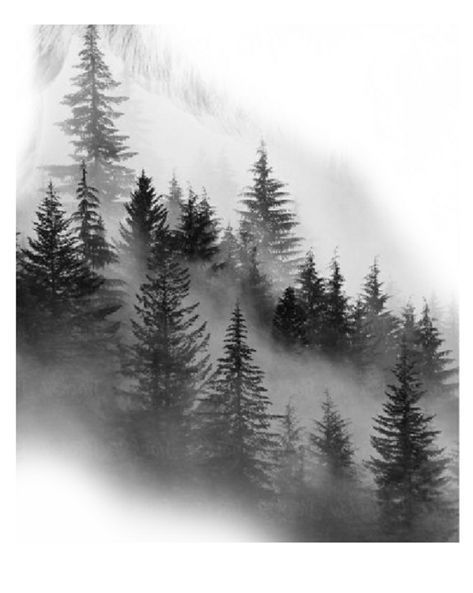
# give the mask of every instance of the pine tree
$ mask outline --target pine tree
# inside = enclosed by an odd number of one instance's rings
[[[97,25],[87,25],[83,36],[84,45],[79,54],[80,61],[76,68],[81,72],[72,78],[72,83],[76,90],[66,95],[61,103],[71,108],[72,116],[58,125],[66,134],[73,137],[72,143],[74,147],[73,158],[78,161],[84,160],[87,164],[92,177],[92,185],[99,187],[105,199],[103,206],[107,207],[111,201],[126,193],[126,189],[132,181],[132,170],[121,164],[136,154],[130,151],[126,143],[128,136],[121,134],[116,127],[115,120],[123,114],[115,108],[128,99],[123,96],[115,96],[111,94],[120,84],[113,79],[109,68],[104,60],[104,54],[98,47],[99,37]],[[52,175],[70,174],[70,167],[50,167]]]
[[[268,491],[271,483],[271,475],[274,465],[274,456],[277,444],[276,435],[272,432],[271,425],[273,417],[270,413],[270,401],[263,383],[264,374],[252,359],[256,351],[248,345],[246,323],[238,302],[233,311],[230,324],[227,329],[224,342],[224,354],[218,361],[217,371],[211,383],[208,395],[201,401],[200,412],[204,421],[202,433],[206,442],[207,462],[211,472],[220,482],[245,496],[254,497]]]
[[[46,194],[37,211],[37,220],[34,225],[37,238],[28,238],[29,247],[22,250],[21,266],[19,270],[18,289],[18,326],[19,342],[22,347],[28,348],[48,362],[63,359],[73,360],[82,348],[82,355],[86,349],[92,355],[91,344],[87,337],[93,333],[93,328],[119,307],[102,305],[99,309],[91,300],[103,283],[103,279],[91,270],[84,261],[76,239],[51,182]]]
[[[375,418],[374,434],[371,438],[371,442],[377,454],[376,458],[372,456],[368,464],[372,471],[377,485],[383,530],[389,539],[411,541],[427,537],[422,528],[422,522],[428,513],[435,512],[441,501],[443,487],[446,481],[443,475],[447,462],[443,455],[443,450],[434,445],[440,432],[431,427],[433,416],[427,416],[418,404],[423,392],[415,369],[416,363],[411,350],[407,343],[403,340],[393,373],[396,379],[396,384],[388,386],[386,393],[387,401],[383,406],[383,413]]]
[[[315,420],[315,431],[310,433],[309,438],[312,451],[318,462],[326,470],[328,478],[343,478],[352,477],[353,473],[353,459],[354,451],[351,440],[351,436],[348,431],[348,421],[342,418],[331,397],[327,389],[325,392],[325,399],[322,404],[322,420]]]
[[[267,151],[263,142],[257,152],[258,157],[251,170],[253,174],[253,184],[244,190],[242,202],[246,209],[241,212],[241,233],[247,237],[248,242],[257,247],[259,256],[265,267],[264,271],[274,278],[276,282],[284,284],[291,280],[298,260],[299,246],[301,239],[294,235],[294,229],[297,225],[294,213],[290,211],[289,207],[292,202],[288,193],[284,190],[285,184],[272,177],[272,169],[268,163]]]
[[[182,253],[187,260],[192,262],[201,261],[208,261],[212,259],[218,251],[218,222],[215,216],[213,208],[209,204],[207,195],[204,189],[201,199],[189,187],[189,195],[187,200],[182,207],[181,218],[178,230],[178,235]]]
[[[285,347],[292,348],[306,344],[304,332],[304,312],[298,301],[296,293],[294,288],[290,286],[284,292],[275,309],[273,320],[273,336],[276,341]]]
[[[361,335],[353,337],[362,348],[355,356],[361,367],[376,366],[386,372],[391,366],[395,358],[397,321],[386,306],[389,296],[383,290],[383,284],[379,278],[380,272],[376,258],[365,278],[361,300],[362,305],[359,329]]]
[[[131,321],[134,339],[124,363],[124,374],[132,380],[132,405],[145,411],[142,439],[145,451],[166,465],[183,462],[186,458],[189,441],[189,414],[208,378],[210,371],[209,356],[207,352],[209,336],[206,331],[206,324],[200,322],[197,311],[198,303],[187,305],[190,286],[188,270],[182,267],[170,250],[162,260],[158,270],[149,274],[137,297],[136,318]]]
[[[76,224],[76,230],[79,242],[79,248],[86,263],[94,269],[100,269],[111,263],[116,263],[118,259],[113,248],[106,240],[103,220],[99,213],[100,203],[97,190],[93,187],[88,185],[87,180],[87,170],[84,160],[81,165],[81,177],[76,192],[78,203],[76,211],[72,214],[72,219]]]
[[[422,381],[428,393],[438,395],[455,387],[453,383],[448,384],[446,383],[458,370],[452,367],[453,360],[450,356],[450,351],[442,349],[443,340],[430,314],[430,310],[429,305],[425,301],[421,317],[418,323],[417,332],[417,341],[420,350],[419,357],[419,370]]]
[[[125,206],[127,216],[120,226],[121,241],[119,245],[123,262],[127,270],[127,274],[142,283],[149,265],[149,261],[154,245],[156,250],[156,243],[159,238],[163,242],[170,241],[166,210],[157,196],[150,177],[147,177],[143,170],[137,181],[137,187],[131,195],[131,199]]]
[[[174,173],[169,184],[169,190],[166,196],[166,203],[165,203],[168,214],[168,222],[171,229],[176,229],[179,223],[183,204],[183,193]]]
[[[320,346],[321,340],[321,335],[325,305],[325,286],[323,278],[320,277],[316,269],[313,251],[309,251],[306,255],[305,260],[300,269],[297,281],[298,286],[297,291],[299,302],[303,311],[304,321],[304,334],[309,347],[315,347]]]
[[[331,263],[331,275],[326,284],[324,303],[324,309],[322,333],[322,347],[325,352],[332,356],[342,356],[348,352],[350,327],[349,311],[348,300],[343,290],[344,278],[341,273],[337,255],[335,255]]]
[[[376,314],[380,314],[384,312],[389,297],[382,289],[383,284],[379,277],[380,271],[377,258],[375,258],[374,262],[370,268],[369,272],[365,278],[364,289],[364,293],[363,291],[365,305],[368,310]]]

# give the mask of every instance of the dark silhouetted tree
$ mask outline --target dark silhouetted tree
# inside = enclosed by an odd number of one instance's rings
[[[46,195],[37,210],[37,220],[34,225],[36,238],[28,238],[28,248],[23,248],[18,283],[18,334],[20,347],[25,348],[48,362],[63,360],[72,361],[86,353],[91,356],[103,347],[103,341],[97,342],[100,335],[106,341],[112,328],[104,324],[107,317],[118,309],[118,305],[95,302],[94,296],[103,284],[103,279],[91,270],[84,260],[76,238],[51,182]]]
[[[212,259],[218,251],[218,222],[214,214],[214,210],[210,205],[205,190],[201,199],[189,188],[189,196],[182,206],[180,223],[178,229],[178,235],[181,251],[186,259],[193,262],[200,261],[208,261]]]
[[[321,336],[325,306],[325,284],[323,278],[320,277],[316,269],[313,251],[309,251],[306,255],[305,261],[301,266],[297,280],[297,291],[300,305],[303,309],[304,323],[304,334],[308,346],[312,348],[320,346],[321,342]]]
[[[207,465],[214,476],[223,484],[245,497],[258,496],[269,492],[277,443],[277,438],[271,427],[273,418],[269,411],[271,404],[263,383],[264,374],[252,359],[256,351],[248,345],[246,323],[238,303],[234,309],[225,337],[223,356],[219,359],[216,374],[211,383],[208,396],[201,401],[200,410],[203,420],[203,433],[206,444]]]
[[[288,287],[284,292],[275,309],[273,320],[273,337],[277,342],[286,347],[291,348],[305,345],[304,324],[304,312],[299,302],[294,287]]]
[[[419,405],[419,400],[423,394],[416,370],[416,361],[408,344],[403,340],[393,373],[397,383],[388,386],[386,393],[387,400],[383,407],[383,413],[375,417],[374,434],[371,438],[371,442],[377,454],[367,462],[373,473],[377,485],[383,531],[388,539],[407,541],[429,538],[426,532],[427,527],[423,523],[433,509],[437,509],[442,499],[442,491],[446,481],[444,473],[447,463],[442,450],[435,444],[439,432],[432,428],[432,417],[425,414]]]
[[[165,242],[169,240],[169,231],[167,223],[167,214],[165,208],[156,195],[151,179],[142,171],[141,175],[137,180],[137,188],[132,192],[130,201],[125,205],[127,215],[124,222],[120,226],[121,241],[119,245],[121,260],[126,270],[127,277],[135,278],[138,282],[142,282],[149,265],[149,260],[153,246],[155,247],[158,240]]]
[[[324,305],[323,325],[322,332],[322,349],[331,356],[342,356],[348,353],[349,345],[350,324],[348,300],[343,290],[344,278],[341,273],[337,255],[335,255],[331,263],[331,275],[326,282]]]

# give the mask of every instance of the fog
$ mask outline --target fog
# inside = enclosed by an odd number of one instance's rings
[[[456,42],[451,28],[435,29],[384,27],[369,28],[289,27],[272,31],[179,27],[138,28],[117,27],[104,30],[106,57],[130,101],[124,103],[120,126],[130,134],[130,141],[138,154],[132,164],[152,175],[159,191],[165,191],[173,170],[184,185],[189,182],[197,189],[205,185],[224,222],[235,220],[239,191],[249,182],[248,170],[261,136],[267,141],[272,165],[295,199],[304,237],[326,263],[338,245],[351,292],[356,290],[375,254],[380,256],[389,280],[402,287],[407,296],[418,297],[435,291],[445,303],[456,297],[458,248],[457,229],[457,136],[458,132]],[[44,27],[35,37],[22,63],[24,98],[20,105],[24,139],[20,156],[19,195],[23,209],[39,199],[38,189],[48,181],[35,167],[63,162],[70,149],[55,123],[66,116],[67,108],[59,104],[67,89],[80,42],[72,27]],[[214,169],[224,158],[229,164],[230,182],[223,187]]]
[[[445,306],[457,297],[457,93],[455,37],[448,28],[427,31],[420,28],[343,28],[289,27],[266,30],[163,26],[101,26],[104,55],[116,79],[122,81],[119,93],[128,96],[119,125],[137,154],[129,165],[152,176],[157,193],[165,193],[174,172],[184,189],[188,183],[198,192],[204,185],[223,225],[238,223],[239,193],[250,181],[249,169],[260,141],[264,137],[275,176],[285,182],[294,201],[304,250],[313,248],[320,273],[327,276],[330,259],[337,248],[348,295],[354,298],[375,256],[379,257],[383,280],[393,298],[389,305],[397,312],[409,299],[419,308],[423,298],[436,294]],[[26,538],[103,538],[108,540],[225,541],[259,541],[284,539],[285,534],[261,520],[233,510],[216,513],[211,502],[195,510],[189,500],[177,500],[143,483],[138,469],[114,470],[109,436],[98,422],[95,427],[93,397],[64,392],[64,368],[41,369],[19,356],[19,479],[21,518],[20,533]],[[35,212],[48,180],[44,165],[69,163],[70,144],[55,123],[66,118],[69,110],[59,103],[68,90],[81,43],[72,26],[46,26],[24,33],[30,43],[22,61],[21,78],[24,97],[18,108],[24,115],[18,158],[18,231],[30,235]],[[355,460],[360,469],[370,454],[371,419],[381,411],[385,388],[384,377],[364,384],[352,366],[306,355],[289,355],[274,346],[260,327],[249,324],[249,344],[256,349],[255,361],[264,371],[266,384],[276,415],[292,400],[306,435],[320,413],[325,390],[329,391],[349,424],[355,446]],[[213,363],[221,356],[222,341],[237,294],[230,288],[219,306],[196,281],[189,301],[200,303],[198,312],[211,334],[209,350]],[[458,441],[458,413],[456,396],[432,407],[436,425],[442,432],[440,445],[453,452]],[[117,314],[128,333],[130,306]],[[32,487],[39,496],[32,507],[30,492]],[[195,266],[191,271],[194,280],[202,272]]]

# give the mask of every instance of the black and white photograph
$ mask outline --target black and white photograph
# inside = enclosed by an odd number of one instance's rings
[[[21,543],[104,542],[160,544],[319,544],[303,550],[340,550],[339,569],[352,548],[336,544],[379,544],[379,555],[414,553],[409,544],[448,544],[446,555],[460,542],[460,431],[465,393],[460,378],[460,284],[470,265],[460,259],[461,204],[462,52],[459,30],[452,24],[279,22],[230,22],[236,3],[223,21],[129,24],[24,24],[16,29],[16,71],[16,198],[4,196],[14,210],[15,228],[7,231],[16,269],[14,329],[16,337],[12,394],[15,409],[17,537]],[[138,581],[129,590],[145,591]]]

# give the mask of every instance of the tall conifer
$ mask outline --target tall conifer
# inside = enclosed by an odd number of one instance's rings
[[[300,305],[303,309],[304,323],[304,334],[309,347],[318,347],[321,343],[321,338],[325,308],[325,284],[323,278],[317,273],[313,251],[309,251],[306,255],[305,260],[301,266],[297,280],[297,289]]]
[[[387,400],[383,405],[383,413],[375,418],[374,434],[370,440],[377,454],[372,456],[368,464],[373,472],[377,486],[383,529],[386,536],[391,539],[410,541],[427,537],[422,528],[422,521],[428,518],[428,513],[438,508],[442,498],[442,490],[446,481],[444,471],[448,462],[443,455],[443,450],[435,444],[440,432],[432,428],[433,416],[426,415],[418,404],[423,393],[416,369],[415,358],[407,342],[403,340],[396,365],[393,372],[396,380],[395,384],[389,386],[386,392]]]
[[[251,170],[253,177],[253,184],[244,190],[242,202],[246,209],[241,212],[241,232],[253,246],[257,247],[259,256],[265,267],[265,271],[271,275],[277,283],[287,284],[295,273],[299,255],[299,245],[301,240],[294,234],[294,230],[297,225],[294,212],[290,209],[292,202],[288,193],[284,190],[285,184],[272,176],[272,169],[269,165],[266,147],[263,142],[257,152],[257,159]]]
[[[104,206],[107,210],[110,203],[118,197],[126,195],[129,186],[132,182],[134,172],[122,164],[137,153],[131,152],[126,144],[128,136],[120,133],[114,121],[123,114],[117,110],[117,106],[126,101],[127,97],[111,94],[121,84],[114,80],[99,45],[99,33],[96,25],[86,25],[83,37],[83,46],[79,54],[80,62],[76,66],[80,73],[71,79],[75,90],[64,97],[63,104],[71,108],[72,115],[59,125],[65,133],[73,138],[72,143],[74,147],[73,158],[77,161],[85,161],[91,176],[92,185],[99,188],[104,199]],[[52,175],[60,177],[71,175],[73,167],[54,166],[49,168]]]
[[[148,275],[137,296],[136,317],[132,320],[133,340],[124,362],[124,373],[132,382],[130,392],[132,408],[144,410],[143,421],[140,431],[142,446],[149,455],[170,468],[175,462],[180,470],[188,454],[191,410],[200,395],[210,372],[209,356],[207,351],[209,336],[206,330],[206,323],[200,321],[197,311],[198,303],[188,304],[190,281],[187,269],[182,267],[175,255],[168,251],[160,266]]]
[[[156,240],[169,241],[169,232],[167,224],[167,215],[166,210],[156,193],[151,180],[143,170],[137,181],[137,188],[132,192],[130,201],[125,205],[127,215],[124,221],[120,226],[120,233],[121,239],[119,246],[122,262],[126,269],[127,276],[134,278],[139,282],[143,281],[150,262],[153,245],[156,252]]]
[[[335,255],[331,263],[331,275],[326,282],[324,305],[323,323],[321,340],[323,350],[331,356],[343,356],[348,352],[349,344],[350,325],[348,299],[343,291],[344,278],[340,271],[340,267],[337,255]]]
[[[213,474],[227,486],[232,486],[244,496],[258,496],[270,488],[277,444],[276,434],[272,431],[272,416],[270,412],[270,401],[263,383],[264,375],[253,359],[255,350],[248,345],[246,323],[238,303],[233,310],[230,324],[225,335],[223,356],[219,359],[216,373],[209,390],[209,395],[201,401],[200,411],[205,420],[203,430],[207,443],[208,464]]]
[[[376,258],[365,278],[361,300],[360,318],[358,320],[358,330],[360,335],[354,337],[354,341],[358,343],[360,349],[355,355],[361,367],[375,366],[384,371],[388,371],[396,357],[396,331],[398,327],[398,322],[387,307],[388,296],[383,289],[383,284],[380,279],[380,271],[377,259]]]

